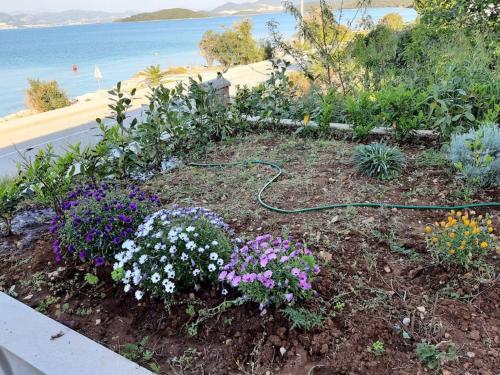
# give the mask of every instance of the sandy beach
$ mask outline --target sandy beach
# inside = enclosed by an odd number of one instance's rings
[[[94,121],[98,117],[103,118],[109,114],[109,96],[106,89],[92,93],[90,93],[74,98],[78,101],[71,106],[43,113],[30,114],[24,117],[14,114],[0,121],[0,149],[32,140],[58,132],[76,127]],[[271,67],[270,61],[259,62],[259,63],[231,68],[223,75],[232,83],[231,94],[234,94],[237,85],[247,85],[251,87],[264,81],[268,78]],[[143,77],[136,77],[122,82],[123,89],[128,92],[133,88],[138,88],[133,103],[133,109],[137,109],[147,103],[147,95],[149,91],[144,82]],[[180,81],[186,82],[191,77],[196,78],[199,73],[204,81],[216,78],[217,74],[217,68],[201,70],[196,70],[187,74],[169,75],[164,78],[165,85],[171,87]]]

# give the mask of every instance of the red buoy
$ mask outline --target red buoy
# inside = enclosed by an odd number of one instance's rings
[[[78,66],[75,64],[73,64],[72,69],[74,73],[77,73],[78,71]]]

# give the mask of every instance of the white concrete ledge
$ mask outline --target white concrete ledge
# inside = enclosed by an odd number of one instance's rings
[[[0,374],[13,375],[152,375],[153,373],[59,323],[30,308],[18,301],[0,292]]]
[[[242,116],[243,118],[251,123],[261,123],[276,124],[287,127],[293,128],[297,128],[304,125],[304,122],[299,120],[283,119],[277,121],[273,121],[272,119],[258,117],[248,116]],[[349,124],[341,123],[330,123],[328,127],[332,130],[336,130],[349,132],[353,132],[353,126]],[[423,138],[437,138],[439,134],[431,130],[414,130],[413,133],[416,137]],[[374,127],[370,132],[370,134],[377,135],[390,135],[394,134],[394,130],[392,128],[380,127]],[[309,121],[307,126],[311,128],[318,128],[319,126],[315,121]]]

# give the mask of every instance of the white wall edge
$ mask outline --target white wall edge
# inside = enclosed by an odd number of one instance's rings
[[[152,375],[152,372],[132,362],[116,353],[12,298],[0,292],[0,374],[27,375],[35,374],[60,375]],[[30,366],[34,367],[33,372],[27,370]],[[24,363],[16,360],[21,359]]]

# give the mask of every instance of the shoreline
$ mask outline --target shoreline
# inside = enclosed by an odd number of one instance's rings
[[[8,24],[9,27],[0,27],[0,31],[23,30],[38,29],[55,28],[77,26],[96,25],[115,24],[139,23],[173,21],[192,20],[198,20],[233,17],[251,17],[263,15],[278,14],[287,13],[283,10],[281,11],[257,12],[253,13],[237,14],[228,14],[210,15],[205,17],[178,18],[153,20],[135,21],[121,21],[118,19],[112,21],[102,22],[76,23],[68,24],[40,25],[12,25]],[[414,6],[390,6],[371,5],[367,8],[377,9],[390,8],[414,9]],[[347,7],[342,9],[345,10],[364,9],[357,7]],[[341,8],[335,8],[335,10],[339,10]]]
[[[0,150],[14,143],[18,144],[42,136],[46,136],[55,132],[75,128],[82,124],[94,122],[97,117],[105,118],[110,112],[108,105],[110,104],[108,90],[104,89],[78,96],[77,102],[69,106],[45,112],[37,113],[4,121],[0,121]],[[254,64],[242,65],[231,68],[224,75],[232,84],[231,90],[235,90],[237,85],[245,85],[252,86],[267,79],[271,66],[270,61],[263,61]],[[172,88],[179,82],[186,82],[190,77],[195,79],[199,74],[204,81],[216,78],[220,67],[207,68],[201,69],[199,67],[182,74],[174,74],[166,76],[161,82],[167,87]],[[138,88],[132,102],[131,111],[139,109],[144,105],[148,103],[149,87],[142,83],[145,79],[141,77],[134,77],[130,79],[122,81],[123,92],[129,92],[133,88]]]
[[[1,127],[12,122],[12,121],[24,119],[38,115],[53,112],[58,110],[71,108],[80,104],[105,100],[108,98],[108,91],[114,88],[114,86],[109,88],[103,88],[99,90],[89,92],[70,98],[69,97],[71,104],[65,107],[45,112],[36,112],[28,108],[25,108],[20,110],[0,117],[0,130],[1,132]],[[216,72],[223,68],[218,66],[212,68],[201,66],[173,66],[164,71],[167,72],[171,69],[181,68],[187,71],[184,73],[178,73],[166,74],[162,81],[163,85],[180,81],[190,77],[194,77],[198,74],[204,75]],[[139,75],[145,70],[143,70],[136,73],[131,77],[121,81],[123,89],[127,92],[134,88],[138,91],[147,90],[148,89],[145,79]]]

